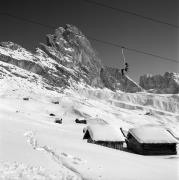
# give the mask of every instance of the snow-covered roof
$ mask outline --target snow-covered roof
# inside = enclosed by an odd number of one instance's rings
[[[108,123],[103,119],[99,118],[98,118],[88,118],[87,120],[88,124],[99,124],[104,125]]]
[[[88,131],[91,137],[94,141],[105,141],[120,142],[124,142],[125,140],[124,136],[123,135],[120,130],[117,129],[109,125],[90,125],[88,126],[87,127],[86,132]]]
[[[141,143],[177,143],[177,141],[166,129],[159,127],[147,127],[143,126],[145,127],[141,127],[129,129],[129,131],[136,139],[137,140]]]

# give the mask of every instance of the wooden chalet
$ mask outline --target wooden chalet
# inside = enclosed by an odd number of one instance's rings
[[[104,146],[116,149],[123,149],[123,144],[125,141],[125,139],[123,135],[120,130],[118,130],[109,125],[101,125],[98,124],[94,125],[90,125],[85,128],[84,136],[83,139],[87,139],[87,142],[90,143],[98,144]]]
[[[178,142],[166,129],[159,127],[150,127],[143,126],[145,127],[141,127],[130,129],[129,130],[126,139],[127,147],[128,149],[133,151],[136,153],[146,155],[172,155],[177,154],[176,146]]]

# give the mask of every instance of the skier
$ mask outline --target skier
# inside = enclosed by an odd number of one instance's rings
[[[126,61],[124,70],[127,72],[129,68],[129,66],[127,62]]]

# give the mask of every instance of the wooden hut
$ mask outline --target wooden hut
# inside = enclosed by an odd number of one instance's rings
[[[125,141],[125,139],[120,130],[118,130],[109,125],[101,125],[97,124],[99,125],[90,125],[85,128],[84,136],[83,139],[87,139],[87,142],[90,143],[98,144],[104,146],[116,149],[121,149],[123,148],[123,144]]]
[[[127,147],[128,149],[133,151],[139,154],[148,155],[170,155],[177,154],[176,146],[178,142],[166,129],[159,127],[147,127],[143,126],[145,127],[140,127],[131,129],[130,128],[126,139]]]

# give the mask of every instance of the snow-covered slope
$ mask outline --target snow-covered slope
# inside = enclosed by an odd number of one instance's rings
[[[141,156],[124,151],[121,151],[98,146],[94,144],[88,144],[83,138],[83,129],[86,125],[79,125],[74,122],[76,118],[87,120],[88,124],[108,124],[118,130],[121,126],[124,130],[142,125],[161,126],[168,129],[179,139],[179,94],[154,94],[144,91],[140,86],[127,76],[121,76],[120,70],[103,66],[100,60],[97,56],[90,43],[80,31],[74,26],[67,25],[66,27],[57,29],[54,35],[47,35],[47,45],[43,44],[33,53],[14,43],[10,42],[0,43],[0,50],[0,141],[0,179],[6,180],[9,179],[46,179],[81,180],[79,179],[98,180],[113,180],[124,179],[128,180],[151,179],[177,180],[179,178],[178,169],[178,155],[174,156],[148,157]],[[62,124],[56,124],[54,120],[63,118]]]
[[[152,115],[146,115],[146,111],[142,109],[135,109],[120,107],[113,102],[119,101],[111,98],[109,101],[103,97],[109,97],[113,92],[106,89],[102,94],[102,90],[78,85],[78,89],[66,89],[62,93],[55,91],[48,90],[41,85],[16,77],[10,77],[9,81],[1,80],[0,101],[0,125],[1,129],[0,134],[0,157],[1,161],[0,166],[0,178],[3,179],[91,179],[113,180],[124,179],[134,180],[143,179],[156,179],[177,180],[179,176],[178,171],[178,155],[174,156],[148,157],[138,155],[123,151],[115,150],[92,144],[88,144],[83,138],[83,129],[86,125],[79,125],[75,123],[75,118],[86,118],[89,122],[97,117],[103,120],[107,123],[116,128],[122,128],[126,130],[132,127],[146,124],[164,126],[173,130],[177,133],[177,127],[179,127],[178,117],[176,113],[169,113],[165,112],[165,115],[154,114]],[[54,123],[56,118],[63,118],[63,124],[58,124]],[[28,97],[30,100],[23,100],[24,97]],[[59,104],[54,104],[53,101],[59,101]],[[50,117],[50,112],[56,115]],[[83,89],[83,95],[81,92],[79,89]],[[92,123],[101,123],[97,121]]]

